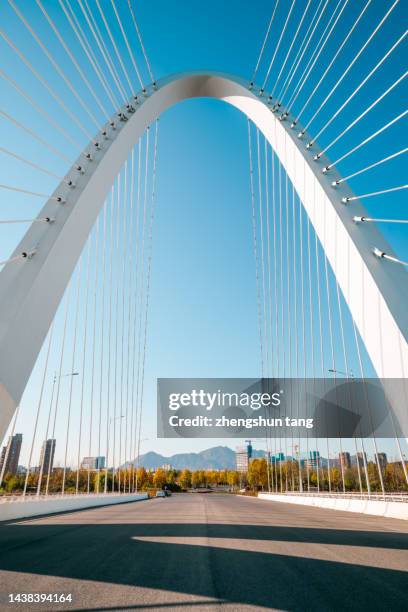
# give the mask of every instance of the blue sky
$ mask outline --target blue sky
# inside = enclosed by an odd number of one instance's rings
[[[168,454],[182,450],[200,450],[213,444],[210,440],[185,441],[155,440],[155,386],[157,376],[247,377],[260,375],[256,290],[252,240],[246,119],[234,109],[215,101],[194,100],[170,109],[160,118],[155,235],[149,322],[149,343],[146,367],[146,394],[144,426],[145,447]],[[212,1],[204,3],[181,1],[173,3],[163,1],[137,3],[137,15],[156,80],[173,73],[204,69],[222,71],[251,79],[271,12],[271,2]],[[310,131],[315,134],[401,34],[407,5],[401,1],[386,24],[313,124]],[[406,46],[404,42],[318,140],[323,147],[401,75]],[[0,8],[0,15],[4,30],[86,123],[89,119],[52,69],[49,62],[5,1]],[[82,147],[88,140],[43,89],[1,38],[0,66],[73,135]],[[329,151],[334,160],[403,110],[407,92],[404,82]],[[322,97],[329,91],[392,2],[374,1],[325,81],[320,94],[314,98],[301,120],[306,122]],[[72,160],[77,150],[41,119],[4,80],[0,79],[2,108],[38,132]],[[62,175],[69,165],[1,118],[1,146],[7,147]],[[399,123],[340,167],[343,176],[405,147],[406,121]],[[90,106],[94,102],[47,24],[34,1],[24,8],[24,13]],[[50,194],[59,181],[29,169],[1,154],[0,182]],[[402,184],[406,157],[402,157],[354,180],[351,186],[357,195]],[[34,217],[44,200],[1,191],[1,218]],[[403,218],[406,214],[406,191],[366,200],[371,216]],[[345,9],[334,35],[321,56],[328,62],[366,2],[352,1]],[[81,58],[81,50],[58,4],[49,0],[42,2],[72,50]],[[283,0],[276,15],[276,22],[258,73],[261,82],[291,3]],[[307,2],[302,0],[296,4],[271,75],[270,88]],[[381,226],[399,256],[408,260],[408,248],[403,226]],[[22,225],[0,230],[0,260],[8,256],[25,229]],[[28,438],[31,406],[38,401],[39,379],[33,378],[21,406],[27,416],[23,430]],[[101,2],[122,52],[126,50],[109,1]],[[297,102],[299,110],[322,72],[314,69]],[[330,0],[317,39],[338,3]],[[319,3],[312,0],[305,21],[306,28]],[[89,77],[99,95],[104,95],[100,85],[90,69]],[[124,21],[129,18],[124,0],[117,3]],[[86,27],[77,4],[72,2],[81,24]],[[136,59],[143,61],[134,37]],[[336,351],[342,355],[338,330]],[[352,328],[348,322],[346,331],[349,342]],[[131,70],[130,59],[126,56],[126,66]],[[356,370],[355,353],[350,359]],[[94,1],[89,2],[97,16]],[[15,0],[20,9],[25,3]],[[103,102],[109,110],[109,99]]]

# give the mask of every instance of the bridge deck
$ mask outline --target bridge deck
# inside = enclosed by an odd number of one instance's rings
[[[221,607],[236,611],[263,608],[287,610],[408,610],[407,576],[408,568],[408,529],[407,522],[257,500],[220,494],[179,494],[167,499],[90,510],[0,526],[0,553],[1,609],[129,610],[133,609],[216,610]],[[65,606],[5,605],[8,592],[73,593],[73,603]]]

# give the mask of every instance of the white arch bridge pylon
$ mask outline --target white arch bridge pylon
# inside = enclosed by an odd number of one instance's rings
[[[235,77],[207,72],[169,77],[157,82],[125,107],[106,125],[98,143],[90,143],[86,151],[91,153],[85,167],[82,155],[64,178],[76,176],[74,188],[62,182],[40,212],[38,216],[54,218],[55,222],[46,224],[33,223],[11,257],[24,253],[28,256],[5,266],[0,276],[0,439],[4,436],[23,393],[61,299],[89,234],[111,186],[129,152],[149,125],[168,108],[181,101],[193,98],[214,98],[230,104],[241,111],[258,127],[274,150],[293,185],[318,236],[378,376],[382,378],[405,378],[408,371],[408,297],[406,270],[373,254],[373,246],[391,255],[392,250],[374,224],[364,224],[364,230],[353,221],[353,216],[366,216],[366,211],[357,199],[351,207],[342,203],[342,199],[353,196],[346,182],[333,189],[332,182],[340,177],[334,166],[327,175],[321,171],[330,162],[323,154],[317,162],[297,136],[298,130],[290,129],[290,121],[281,121],[268,105],[266,96],[260,97],[248,88],[248,84]],[[55,197],[62,198],[56,215]]]

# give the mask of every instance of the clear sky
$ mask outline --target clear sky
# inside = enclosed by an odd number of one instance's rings
[[[147,358],[142,451],[155,450],[164,454],[203,449],[221,442],[234,446],[234,441],[198,440],[190,441],[156,440],[156,377],[255,377],[261,374],[255,272],[252,239],[246,119],[236,110],[217,101],[195,100],[171,108],[160,119],[157,196]],[[172,73],[207,69],[231,73],[250,80],[271,14],[271,2],[223,0],[166,2],[137,2],[137,16],[156,80]],[[402,0],[380,32],[309,130],[314,135],[402,34],[407,4]],[[403,73],[406,45],[404,41],[318,141],[323,147]],[[5,0],[0,7],[0,20],[7,35],[52,83],[85,123],[90,122],[62,81],[55,78],[55,71]],[[0,38],[0,66],[71,132],[82,147],[88,140],[43,89],[4,40]],[[335,159],[404,110],[407,83],[403,83],[330,150],[330,158]],[[392,3],[382,0],[372,2],[356,31],[324,83],[324,87],[302,117],[303,123],[310,118],[319,100],[335,83]],[[76,149],[37,115],[4,79],[0,79],[2,109],[28,125],[74,160]],[[62,175],[69,164],[38,144],[0,116],[0,144]],[[402,121],[340,167],[344,176],[405,147],[407,120]],[[34,1],[27,6],[20,0],[15,0],[35,29],[64,68],[73,84],[90,104],[91,99]],[[0,152],[0,182],[50,194],[59,181],[24,167]],[[402,157],[354,180],[351,186],[357,195],[402,184],[406,155]],[[0,190],[1,218],[35,217],[44,200]],[[374,217],[406,217],[406,191],[367,200],[367,209]],[[353,0],[346,7],[333,36],[322,55],[323,65],[330,60],[366,2]],[[39,376],[33,378],[22,401],[22,419],[17,426],[28,439],[39,391]],[[270,91],[307,1],[297,1],[280,51],[277,56],[268,86]],[[49,0],[43,2],[71,49],[81,58],[81,50],[57,2]],[[263,78],[291,3],[283,0],[259,70],[259,83]],[[408,248],[403,226],[387,225],[382,229],[400,258],[408,260]],[[22,226],[0,228],[0,259],[7,257],[26,228]],[[102,3],[122,53],[126,50],[109,1]],[[299,110],[323,71],[313,70],[295,107]],[[320,33],[339,3],[329,0]],[[311,0],[305,20],[306,29],[319,4]],[[125,1],[117,3],[127,27],[131,28]],[[76,2],[72,3],[82,26],[86,25]],[[336,352],[341,353],[340,340],[336,331]],[[95,88],[101,87],[89,70]],[[352,330],[348,322],[346,330],[348,341]],[[355,371],[357,367],[355,355],[350,360]],[[95,1],[89,3],[97,16]],[[96,107],[97,119],[104,120]]]

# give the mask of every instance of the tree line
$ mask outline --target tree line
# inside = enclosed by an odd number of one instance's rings
[[[254,492],[263,490],[284,491],[314,490],[338,492],[356,492],[368,490],[365,470],[355,465],[343,470],[336,466],[321,468],[308,468],[295,461],[280,462],[268,465],[265,457],[251,460],[247,473],[241,473],[235,470],[180,470],[159,468],[153,471],[147,470],[143,467],[136,468],[132,466],[115,470],[66,470],[64,490],[67,493],[86,493],[117,492],[152,491],[166,487],[173,491],[185,491],[190,489],[223,487],[233,492],[244,488]],[[408,492],[408,488],[403,468],[401,463],[387,463],[382,469],[382,477],[386,492]],[[61,493],[64,480],[64,472],[62,468],[54,468],[49,477],[45,473],[42,477],[40,492],[54,494]],[[26,474],[6,474],[0,489],[0,494],[20,494],[24,490]],[[367,462],[368,479],[371,492],[379,494],[382,490],[377,465],[373,462]],[[39,474],[34,472],[28,475],[26,493],[35,494],[39,488]]]

